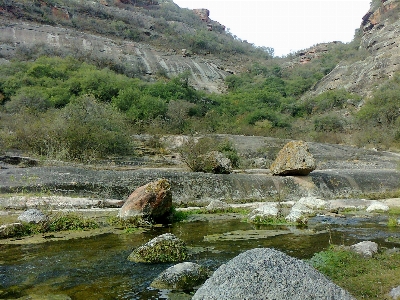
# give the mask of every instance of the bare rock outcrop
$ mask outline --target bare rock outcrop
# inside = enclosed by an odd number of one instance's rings
[[[273,175],[307,175],[311,172],[316,169],[316,164],[315,160],[313,156],[309,151],[308,147],[306,143],[302,141],[291,141],[284,146],[280,151],[277,156],[277,157],[271,166],[270,169]]]
[[[163,221],[170,213],[172,205],[172,194],[170,190],[170,184],[168,180],[164,179],[160,179],[138,188],[129,196],[119,213],[119,217],[126,218],[138,216],[152,219],[158,221]]]

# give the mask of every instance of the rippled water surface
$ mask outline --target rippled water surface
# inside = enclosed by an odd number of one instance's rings
[[[190,299],[190,295],[148,289],[151,282],[159,273],[174,264],[138,264],[128,261],[127,257],[134,248],[163,233],[170,232],[185,241],[187,245],[197,250],[190,260],[208,267],[213,270],[223,263],[246,250],[258,247],[273,247],[297,258],[310,258],[314,253],[325,249],[329,244],[330,239],[333,243],[349,245],[366,239],[376,241],[382,246],[395,247],[384,240],[390,236],[400,237],[399,232],[388,229],[382,220],[359,219],[339,219],[316,217],[310,221],[309,229],[263,226],[252,226],[237,219],[206,222],[182,223],[163,228],[156,228],[140,234],[105,234],[93,237],[28,245],[0,245],[0,299],[69,299],[104,299]],[[234,241],[227,240],[205,241],[204,236],[215,234],[227,234],[240,230],[290,230],[291,233],[272,237],[247,239],[245,236]],[[315,233],[310,235],[310,229]],[[29,294],[33,298],[26,298]]]

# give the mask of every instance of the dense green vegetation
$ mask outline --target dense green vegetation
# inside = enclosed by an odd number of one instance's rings
[[[14,62],[0,66],[0,103],[1,107],[0,136],[4,147],[28,150],[41,155],[63,159],[80,159],[84,161],[110,155],[134,155],[134,146],[130,141],[129,135],[134,132],[167,133],[184,133],[189,134],[193,132],[214,133],[255,134],[333,142],[342,142],[342,137],[336,141],[335,137],[353,134],[359,145],[380,145],[393,146],[400,142],[399,119],[400,74],[395,76],[374,93],[359,111],[355,109],[361,100],[360,96],[341,90],[329,91],[316,96],[300,99],[303,94],[327,72],[323,57],[307,65],[298,67],[290,72],[277,64],[253,65],[249,72],[226,77],[228,92],[224,94],[208,94],[196,90],[188,84],[188,74],[184,73],[176,78],[159,80],[153,83],[119,74],[106,68],[102,69],[70,57],[63,58],[42,56],[33,62]],[[228,144],[225,151],[237,160]],[[352,114],[346,117],[340,112],[345,108]]]
[[[333,247],[329,249],[315,254],[310,261],[313,266],[321,272],[325,274],[337,284],[348,291],[358,299],[389,299],[388,294],[392,288],[398,285],[397,279],[400,274],[400,252],[391,252],[381,253],[370,259],[365,259],[354,253],[347,250],[342,247]]]
[[[92,219],[83,217],[77,214],[71,213],[60,213],[48,216],[47,220],[43,221],[39,223],[24,223],[19,227],[15,230],[14,235],[19,237],[37,234],[42,234],[52,232],[66,231],[75,230],[87,230],[99,228],[99,224]]]
[[[153,1],[138,0],[119,4],[116,10],[113,1],[108,1],[109,7],[97,2],[61,0],[43,1],[0,1],[3,15],[52,25],[56,24],[123,40],[139,41],[176,50],[186,48],[190,52],[240,63],[246,71],[225,78],[227,90],[224,94],[209,94],[194,89],[189,83],[189,73],[185,72],[174,78],[169,78],[161,72],[153,77],[154,82],[145,82],[141,76],[141,70],[115,58],[92,56],[79,49],[56,49],[40,44],[30,47],[20,45],[10,63],[0,65],[0,149],[18,148],[40,155],[62,159],[88,161],[101,157],[136,154],[130,136],[134,133],[167,134],[224,133],[272,136],[333,143],[348,143],[386,148],[398,148],[400,143],[399,118],[400,74],[395,75],[372,94],[370,100],[343,90],[332,90],[315,96],[308,92],[341,61],[352,62],[366,58],[368,52],[359,49],[361,33],[357,31],[354,40],[350,44],[333,43],[306,64],[299,64],[295,54],[273,59],[273,49],[256,47],[231,35],[214,21],[212,32],[191,10],[181,9],[170,1],[163,1],[158,5]],[[238,158],[230,145],[221,145],[223,152],[238,162]],[[381,5],[376,0],[373,5]]]

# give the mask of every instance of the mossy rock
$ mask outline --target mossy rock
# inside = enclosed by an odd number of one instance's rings
[[[173,266],[164,271],[152,282],[150,286],[157,289],[167,289],[184,291],[188,291],[192,290],[196,287],[204,283],[208,277],[208,271],[206,268],[194,263],[190,262],[184,262]]]
[[[139,263],[156,263],[173,262],[177,262],[184,261],[188,257],[188,253],[187,248],[185,243],[174,235],[170,233],[166,233],[155,238],[151,240],[147,243],[141,246],[136,249],[129,255],[128,260]]]

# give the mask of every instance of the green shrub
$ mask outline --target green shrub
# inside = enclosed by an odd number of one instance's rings
[[[329,277],[335,283],[348,291],[357,299],[375,299],[373,300],[385,299],[390,290],[398,284],[398,278],[400,275],[400,253],[396,252],[386,252],[378,254],[372,258],[368,259],[364,259],[357,254],[336,246],[324,251],[317,253],[311,258],[310,263],[318,270]]]
[[[124,117],[116,111],[108,104],[101,103],[89,96],[84,96],[74,100],[61,110],[50,110],[41,114],[33,114],[28,111],[23,112],[19,114],[7,125],[8,131],[12,133],[4,136],[9,147],[15,147],[31,151],[37,154],[60,159],[87,161],[95,158],[104,157],[110,155],[122,155],[132,153],[132,146],[128,135],[127,127],[124,121]]]
[[[214,138],[204,137],[197,140],[193,138],[189,138],[189,140],[182,145],[178,150],[183,160],[190,169],[194,172],[202,172],[211,173],[215,171],[215,167],[214,163],[207,154],[213,151],[225,150],[225,152],[229,154],[233,157],[238,156],[232,145],[226,142],[221,143]],[[238,160],[235,161],[238,163]]]
[[[232,142],[228,140],[225,140],[220,143],[219,142],[218,148],[217,150],[223,153],[226,157],[230,159],[233,168],[238,168],[240,164],[240,157],[237,151]]]
[[[352,102],[360,102],[360,96],[350,93],[343,89],[339,89],[337,90],[332,90],[324,92],[319,95],[312,98],[307,99],[304,103],[304,108],[308,114],[320,113],[321,112],[323,113],[330,110],[336,109],[336,110],[344,108],[348,100],[352,100]]]
[[[344,120],[337,115],[332,113],[330,114],[319,116],[317,116],[313,118],[314,127],[315,131],[320,132],[343,132],[344,130]]]

